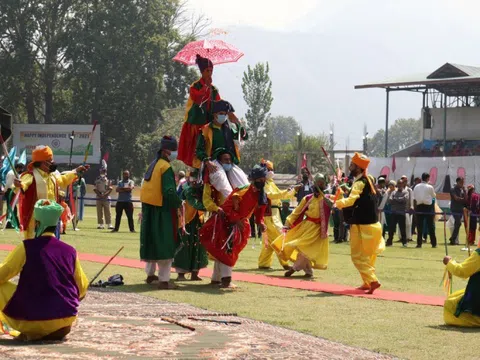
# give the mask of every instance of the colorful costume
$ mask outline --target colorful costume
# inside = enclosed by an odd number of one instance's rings
[[[468,207],[471,213],[468,219],[469,220],[468,225],[469,225],[468,240],[470,245],[475,245],[476,234],[476,230],[478,221],[478,217],[480,214],[480,195],[474,192],[474,187],[469,197]]]
[[[356,153],[352,159],[353,164],[362,169],[362,173],[357,176],[348,197],[336,201],[336,207],[343,210],[345,220],[350,226],[350,241],[352,262],[360,273],[363,280],[362,290],[363,289],[372,291],[380,285],[375,274],[375,264],[377,255],[384,251],[385,247],[385,242],[382,236],[382,227],[378,220],[375,194],[375,190],[365,173],[370,161],[366,156]]]
[[[325,270],[328,265],[329,250],[328,231],[329,220],[331,209],[327,201],[321,193],[317,196],[311,194],[304,197],[286,221],[286,226],[292,228],[285,235],[281,235],[275,239],[271,246],[284,261],[290,261],[294,262],[293,271],[304,270],[307,275],[312,275],[312,268],[317,269]]]
[[[466,289],[460,290],[448,296],[444,304],[444,320],[447,325],[461,326],[466,327],[480,327],[480,249],[477,249],[473,254],[462,263],[458,264],[454,260],[450,260],[447,265],[447,270],[454,275],[465,279],[469,278]]]
[[[73,216],[69,207],[65,200],[61,199],[60,204],[64,210],[63,211],[60,218],[61,222],[60,233],[65,234],[67,226],[67,225],[73,218]],[[63,198],[66,194],[62,191],[58,193],[60,193],[60,197]]]
[[[190,86],[189,97],[186,106],[185,119],[183,124],[179,141],[178,158],[180,160],[190,167],[199,167],[198,159],[194,164],[195,156],[195,147],[197,143],[197,138],[201,127],[213,120],[212,103],[221,99],[217,88],[212,85],[207,85],[203,77],[195,82]],[[213,63],[209,60],[201,57],[196,60],[201,72],[208,68],[213,68]]]
[[[268,205],[266,210],[264,220],[267,227],[266,236],[267,236],[268,246],[264,245],[261,250],[258,261],[258,268],[270,268],[272,264],[274,251],[271,245],[282,233],[283,224],[280,215],[281,200],[294,198],[295,194],[295,189],[282,191],[277,187],[272,178],[266,180],[265,187],[265,191],[268,201]],[[283,259],[279,255],[279,261],[282,267],[286,269],[288,268],[288,259]],[[265,163],[267,167],[272,173],[273,178],[273,164],[269,161]]]
[[[235,112],[233,108],[229,102],[221,100],[214,103],[213,107],[214,121],[202,127],[196,146],[196,157],[200,161],[193,166],[200,168],[201,162],[212,161],[218,171],[209,173],[209,179],[211,184],[226,197],[231,193],[234,188],[248,184],[248,179],[244,172],[237,166],[240,161],[239,143],[248,138],[246,131],[242,126],[235,124],[229,125],[227,121],[227,114]],[[227,152],[232,156],[232,164],[228,164],[227,170],[216,160],[220,154]]]
[[[34,168],[32,163],[46,161],[53,161],[53,154],[51,149],[47,146],[38,146],[32,153],[32,161],[28,166],[28,171],[21,175],[21,193],[19,202],[20,220],[20,225],[24,232],[25,239],[30,239],[34,237],[35,223],[34,224],[33,213],[34,205],[38,199],[58,200],[58,187],[65,188],[71,184],[77,177],[76,171],[68,171],[60,175],[55,173],[48,173],[38,168]]]
[[[156,281],[155,271],[158,264],[158,280],[164,283],[168,283],[170,276],[170,271],[174,256],[178,229],[178,219],[177,210],[181,205],[181,201],[176,192],[176,187],[174,174],[169,162],[160,156],[161,152],[160,150],[157,159],[151,163],[144,177],[144,181],[142,185],[140,199],[142,203],[142,215],[140,241],[140,259],[146,262],[145,270],[147,274],[147,282],[151,282],[154,277]],[[178,147],[175,138],[165,137],[162,140],[162,149],[175,151]]]
[[[225,279],[226,285],[230,284],[232,267],[236,264],[239,254],[247,244],[250,234],[249,217],[255,212],[256,223],[263,224],[263,214],[265,210],[266,200],[264,192],[256,188],[254,184],[235,189],[222,205],[224,216],[217,213],[210,217],[208,221],[202,227],[199,234],[201,242],[209,253],[217,260],[216,265],[219,263],[225,266],[220,271],[220,276],[223,284]],[[258,173],[252,176],[252,179],[258,179],[258,174],[263,170],[258,170]],[[218,281],[218,273],[216,278],[212,276],[212,281]],[[263,177],[267,174],[265,170]]]
[[[0,318],[4,332],[24,340],[37,340],[42,339],[59,340],[67,334],[76,319],[79,302],[86,294],[88,286],[88,281],[80,265],[75,249],[69,245],[55,238],[52,233],[43,231],[48,227],[55,227],[63,210],[61,206],[52,201],[40,200],[35,204],[34,217],[40,224],[36,238],[24,242],[13,250],[0,267]],[[8,281],[20,273],[18,285]]]
[[[202,212],[206,210],[202,202],[203,187],[193,187],[184,185],[184,189],[181,197],[184,201],[183,222],[179,224],[180,240],[176,244],[177,247],[173,265],[176,269],[177,273],[182,273],[197,272],[208,265],[208,258],[205,249],[200,242],[198,232],[202,225],[201,217],[203,217]],[[181,228],[185,225],[184,229]]]

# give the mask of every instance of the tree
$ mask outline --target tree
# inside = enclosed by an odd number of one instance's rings
[[[415,119],[411,118],[407,119],[397,119],[393,125],[389,129],[388,150],[388,154],[390,155],[399,151],[420,141],[422,125],[420,119]],[[375,134],[372,139],[368,139],[368,152],[371,157],[384,157],[385,149],[385,129],[380,129]]]
[[[266,125],[273,100],[272,93],[272,83],[269,76],[269,64],[257,63],[253,69],[249,65],[243,75],[242,84],[242,88],[244,99],[248,106],[247,114],[245,115],[251,136],[250,144],[254,147],[256,146],[259,139],[260,132]]]
[[[132,149],[141,135],[154,133],[165,120],[163,110],[183,106],[189,85],[198,75],[194,69],[173,62],[172,58],[180,48],[203,32],[207,23],[203,17],[190,17],[186,11],[186,4],[178,0],[144,0],[140,1],[122,0],[1,0],[0,5],[0,69],[0,103],[12,112],[17,123],[20,117],[31,123],[61,123],[90,124],[96,119],[101,126],[102,151],[110,153],[109,169],[116,174],[121,169],[143,163],[136,158]]]

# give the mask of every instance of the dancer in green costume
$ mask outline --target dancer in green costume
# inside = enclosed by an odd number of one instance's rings
[[[147,274],[146,282],[150,284],[155,281],[159,281],[159,289],[175,289],[173,285],[169,283],[171,266],[173,261],[177,239],[178,225],[178,209],[181,205],[181,199],[177,196],[174,174],[169,163],[177,158],[177,142],[174,137],[164,136],[161,141],[161,147],[157,154],[157,158],[150,165],[144,177],[140,199],[142,203],[142,218],[140,240],[140,259],[146,262],[145,270]],[[158,265],[158,277],[154,274]]]
[[[177,247],[175,256],[173,266],[178,274],[177,280],[186,280],[185,274],[191,272],[191,281],[200,281],[202,280],[198,275],[200,269],[205,268],[208,264],[208,258],[205,250],[198,237],[198,232],[203,223],[203,212],[205,208],[202,202],[203,187],[197,183],[198,171],[196,169],[189,174],[188,185],[184,187],[181,198],[185,201],[179,226],[179,237],[180,241],[176,242]]]

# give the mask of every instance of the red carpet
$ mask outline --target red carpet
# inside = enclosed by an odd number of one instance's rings
[[[443,306],[445,298],[438,296],[432,296],[384,290],[377,290],[373,295],[366,295],[363,291],[343,285],[322,283],[313,281],[306,281],[289,278],[276,277],[254,274],[241,273],[233,271],[233,277],[234,281],[240,281],[265,285],[328,293],[339,295],[368,298],[382,300],[401,302],[424,305]],[[139,269],[144,269],[144,263],[138,260],[117,257],[110,264]],[[106,264],[111,257],[102,255],[79,253],[80,260]],[[212,269],[203,269],[199,274],[203,276],[210,277],[212,273]],[[0,250],[10,251],[15,247],[12,245],[0,244]]]

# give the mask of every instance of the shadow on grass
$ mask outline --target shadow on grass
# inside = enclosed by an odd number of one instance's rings
[[[450,326],[443,324],[441,325],[430,325],[426,327],[436,330],[439,330],[451,332],[470,333],[479,333],[480,329],[478,328],[470,328],[462,327]]]

